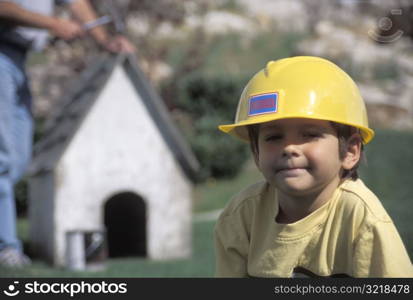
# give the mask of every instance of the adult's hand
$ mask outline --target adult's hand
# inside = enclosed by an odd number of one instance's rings
[[[49,29],[50,33],[56,37],[67,41],[75,39],[75,38],[83,36],[85,32],[80,24],[74,21],[64,19],[60,18],[54,18],[53,22],[51,22],[51,25]]]
[[[136,50],[135,46],[124,36],[120,35],[116,35],[116,36],[110,38],[103,44],[104,48],[113,53],[134,53]]]

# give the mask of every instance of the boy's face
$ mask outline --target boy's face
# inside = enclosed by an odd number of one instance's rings
[[[337,135],[335,130],[328,121],[296,118],[294,119],[284,119],[261,124],[258,137],[258,159],[257,163],[259,168],[269,183],[275,185],[279,190],[287,195],[294,196],[304,196],[323,191],[330,184],[339,180],[340,176],[340,171],[343,166],[343,162],[339,159],[339,145]]]

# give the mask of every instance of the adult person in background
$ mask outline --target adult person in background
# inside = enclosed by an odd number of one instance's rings
[[[131,53],[135,51],[133,44],[126,38],[120,35],[112,36],[101,26],[91,29],[86,33],[83,25],[97,19],[96,12],[87,0],[44,0],[40,1],[26,0],[0,0],[0,266],[15,267],[21,267],[30,264],[30,260],[23,252],[22,246],[16,234],[16,214],[13,187],[15,183],[21,178],[31,159],[33,123],[31,108],[31,95],[27,76],[25,70],[25,63],[28,52],[32,50],[39,51],[44,48],[50,36],[68,41],[89,35],[100,45],[105,49],[114,53],[120,52]],[[74,19],[66,19],[53,16],[54,4],[66,4]]]

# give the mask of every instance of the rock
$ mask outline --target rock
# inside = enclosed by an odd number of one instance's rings
[[[224,34],[232,32],[241,32],[244,34],[248,34],[250,35],[256,32],[255,28],[255,24],[249,19],[239,15],[233,13],[221,11],[211,11],[206,14],[203,24],[205,29],[207,33],[216,34]]]
[[[238,0],[241,5],[245,8],[247,16],[260,19],[262,24],[269,24],[268,20],[271,20],[276,25],[277,29],[283,32],[300,32],[305,31],[308,27],[309,17],[304,3],[300,1],[282,0],[275,1],[271,0],[257,0],[253,1],[247,0]]]

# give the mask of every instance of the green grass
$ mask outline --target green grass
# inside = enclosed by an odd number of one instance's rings
[[[223,208],[228,201],[239,191],[252,183],[259,181],[263,178],[252,161],[249,161],[246,165],[243,170],[236,178],[232,179],[217,180],[213,179],[208,180],[205,184],[200,185],[195,188],[195,201],[194,209],[195,213],[200,212],[211,211]]]
[[[409,132],[385,130],[376,130],[376,136],[371,143],[367,145],[366,150],[367,163],[361,168],[361,176],[364,181],[379,198],[396,225],[410,255],[411,259],[413,258],[413,221],[411,214],[413,211],[413,203],[412,199],[413,191],[413,132]]]
[[[413,208],[411,197],[413,189],[413,132],[399,132],[387,130],[377,130],[376,138],[366,147],[367,165],[363,165],[361,169],[361,177],[380,199],[388,212],[393,219],[405,243],[411,258],[413,257],[413,222],[411,215]],[[214,221],[194,223],[193,232],[193,254],[191,258],[185,260],[165,261],[153,261],[135,258],[119,259],[108,259],[105,270],[100,272],[70,272],[66,270],[54,268],[42,262],[35,260],[33,266],[20,270],[0,270],[0,277],[212,277],[214,270],[214,257],[212,236]],[[251,161],[246,166],[242,173],[232,180],[209,181],[202,185],[197,186],[195,190],[196,200],[194,207],[194,212],[203,212],[222,208],[233,195],[245,186],[262,178]],[[27,223],[24,219],[19,222],[19,235],[23,240],[27,240]]]
[[[168,54],[166,58],[167,63],[175,69],[184,64],[188,61],[188,49],[201,48],[197,51],[189,52],[197,57],[190,57],[200,64],[196,69],[207,76],[219,76],[241,78],[248,78],[264,67],[268,61],[287,57],[296,54],[296,45],[302,40],[307,37],[307,34],[280,34],[275,30],[261,31],[255,34],[251,37],[243,33],[234,32],[223,35],[207,35],[200,43],[196,38],[192,37],[185,41],[170,41],[171,46],[168,49]]]
[[[284,35],[280,34],[275,31],[263,31],[256,34],[251,39],[247,38],[241,33],[235,33],[219,36],[215,36],[211,41],[208,47],[207,55],[205,65],[205,74],[220,74],[223,76],[251,76],[266,65],[268,61],[290,56],[294,53],[297,43],[307,36],[304,34],[292,34]]]
[[[36,259],[31,267],[16,270],[0,268],[0,277],[213,277],[214,271],[214,254],[212,237],[214,222],[210,222],[194,223],[193,232],[193,253],[192,257],[188,259],[164,261],[153,261],[140,258],[131,258],[109,259],[104,270],[96,272],[75,272],[66,270],[62,268],[53,268],[49,265]],[[20,220],[19,225],[19,229],[24,230],[27,224],[26,220]],[[20,235],[27,236],[24,231]]]
[[[43,262],[36,260],[30,268],[25,268],[20,270],[0,269],[0,277],[212,277],[214,273],[213,231],[214,221],[194,223],[193,230],[193,254],[191,258],[184,260],[162,261],[152,261],[139,258],[131,258],[109,259],[107,263],[104,271],[96,272],[74,272],[68,271],[62,268],[54,268]],[[195,213],[200,212],[204,212],[222,208],[234,194],[247,185],[262,178],[252,162],[249,162],[245,167],[243,172],[233,179],[219,181],[211,180],[206,183],[195,188],[196,201],[194,207]],[[23,241],[27,241],[28,237],[28,223],[26,219],[20,219],[18,223],[18,230],[19,236]]]

